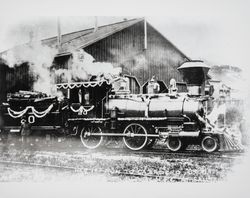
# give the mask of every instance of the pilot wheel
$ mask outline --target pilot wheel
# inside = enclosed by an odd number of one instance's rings
[[[166,141],[168,149],[174,152],[175,152],[179,151],[182,147],[182,143],[180,139],[181,138],[175,137],[170,137],[167,139],[167,143]]]

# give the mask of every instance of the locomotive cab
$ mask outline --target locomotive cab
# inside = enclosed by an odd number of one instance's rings
[[[109,82],[105,80],[101,80],[103,81],[91,81],[87,82],[69,83],[65,83],[57,84],[57,89],[61,91],[67,94],[65,94],[68,101],[70,114],[71,117],[82,117],[99,118],[104,116],[104,112],[102,111],[105,100],[107,97],[107,95],[111,88],[111,86]]]

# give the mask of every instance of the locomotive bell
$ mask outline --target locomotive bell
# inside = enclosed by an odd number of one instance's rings
[[[203,61],[198,60],[196,61],[189,61],[182,64],[178,69],[181,73],[182,73],[184,81],[188,83],[187,84],[189,95],[204,95],[205,93],[205,83],[210,66],[206,65]]]

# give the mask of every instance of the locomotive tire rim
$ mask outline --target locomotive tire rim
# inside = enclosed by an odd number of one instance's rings
[[[89,149],[97,149],[95,148],[99,147],[103,140],[103,136],[91,136],[91,134],[96,132],[98,133],[102,133],[101,129],[100,127],[96,127],[90,126],[92,127],[85,127],[81,130],[81,134],[80,135],[81,141],[84,146]],[[89,138],[94,138],[94,144],[92,145],[91,146],[88,142]],[[85,135],[88,134],[87,136]],[[97,141],[96,139],[97,137]]]
[[[168,137],[166,144],[167,142],[167,145],[168,149],[174,152],[179,151],[181,149],[182,143],[180,139],[178,138],[174,138],[176,137],[172,138],[170,137],[169,139]]]
[[[147,145],[147,140],[148,140],[147,136],[143,136],[145,137],[123,137],[123,141],[126,147],[130,149],[131,150],[136,151],[140,150],[145,147],[146,143]],[[145,128],[141,125],[136,123],[131,123],[133,124],[129,124],[124,130],[124,134],[130,133],[133,132],[136,134],[139,134],[137,133],[141,132],[145,135],[147,135],[147,132]],[[138,146],[134,146],[129,143],[129,140],[135,140],[133,141],[137,140],[134,138],[144,138],[143,142]],[[128,139],[131,138],[133,139]]]
[[[205,136],[202,140],[201,145],[203,150],[210,153],[215,151],[218,147],[218,143],[216,139],[217,138],[215,138],[211,136]]]

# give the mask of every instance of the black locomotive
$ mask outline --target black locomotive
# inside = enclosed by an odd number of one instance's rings
[[[173,79],[171,85],[167,93],[154,93],[154,91],[143,94],[131,94],[129,88],[125,83],[127,78],[121,76],[110,80],[105,79],[93,80],[86,82],[65,83],[57,84],[57,89],[64,95],[64,99],[59,101],[57,97],[49,97],[44,94],[24,91],[19,92],[10,96],[7,102],[2,104],[1,109],[1,132],[15,132],[28,135],[33,131],[55,131],[71,135],[79,135],[82,143],[86,147],[90,149],[97,148],[102,142],[104,138],[122,138],[126,147],[132,150],[138,150],[151,147],[157,139],[164,139],[168,148],[172,151],[184,150],[190,144],[200,144],[203,149],[208,152],[212,152],[218,150],[219,146],[220,134],[213,130],[213,129],[206,119],[208,109],[207,105],[211,98],[208,94],[202,94],[178,93]],[[200,86],[195,88],[200,90]],[[194,89],[190,86],[190,90]]]

